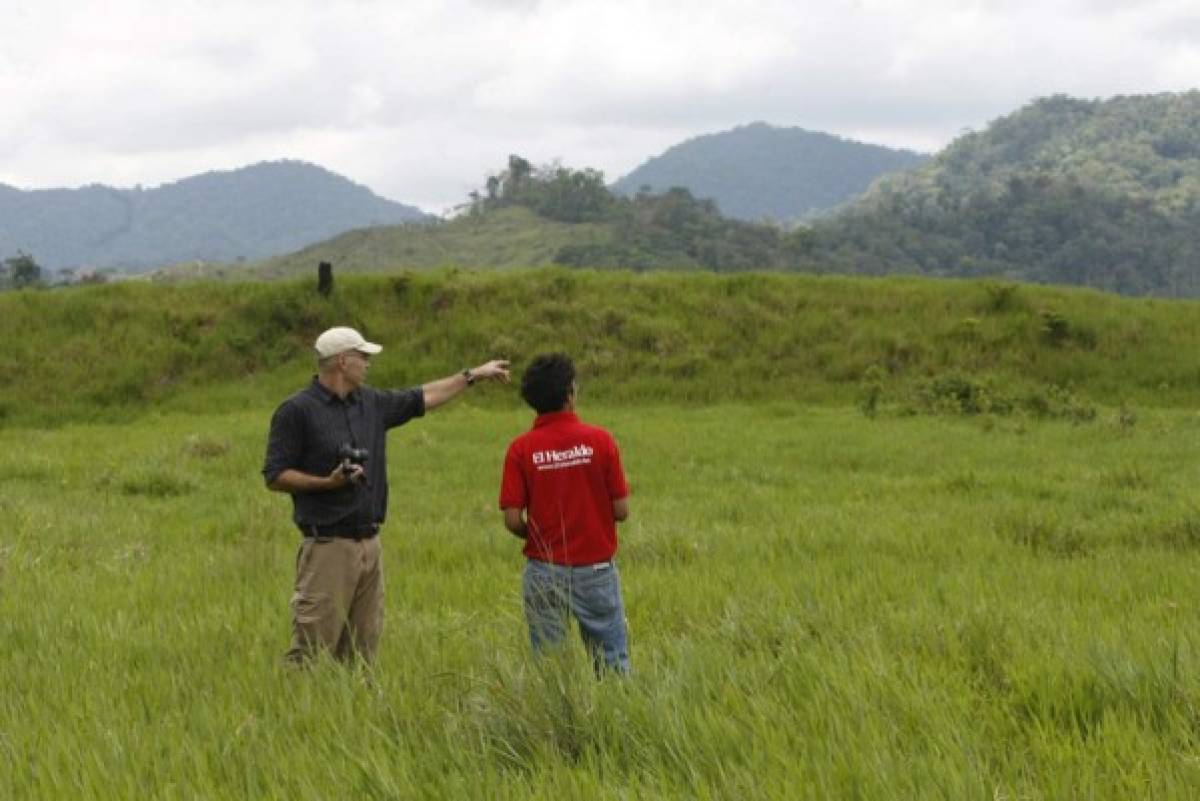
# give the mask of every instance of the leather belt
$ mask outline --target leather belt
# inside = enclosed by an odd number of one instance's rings
[[[312,525],[302,527],[303,532],[307,537],[336,538],[359,540],[370,539],[378,535],[379,524],[372,524],[368,526],[355,526],[333,525],[324,526]]]

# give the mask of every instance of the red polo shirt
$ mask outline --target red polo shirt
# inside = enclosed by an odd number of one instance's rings
[[[617,548],[616,526],[611,503],[627,496],[628,490],[616,442],[606,430],[580,422],[575,413],[563,411],[538,415],[530,431],[516,438],[510,445],[505,458],[499,502],[501,508],[525,508],[529,534],[524,554],[531,558],[563,565],[583,565],[610,560]]]

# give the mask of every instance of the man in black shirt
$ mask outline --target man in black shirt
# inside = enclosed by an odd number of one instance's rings
[[[297,579],[292,599],[293,639],[286,658],[300,664],[321,650],[330,650],[337,659],[349,661],[357,654],[369,663],[377,647],[382,623],[383,576],[378,532],[386,517],[388,491],[385,448],[387,431],[442,405],[479,380],[509,381],[508,361],[495,360],[448,377],[405,390],[378,390],[364,384],[371,356],[383,350],[351,328],[339,327],[326,330],[315,342],[319,370],[309,386],[282,402],[272,418],[263,473],[268,488],[292,495],[294,520],[304,536],[297,559]]]

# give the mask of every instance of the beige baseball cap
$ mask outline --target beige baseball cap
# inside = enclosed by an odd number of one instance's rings
[[[319,358],[323,359],[353,350],[369,354],[376,354],[382,351],[382,346],[365,340],[357,330],[347,327],[335,327],[327,330],[318,337],[314,344],[314,348]]]

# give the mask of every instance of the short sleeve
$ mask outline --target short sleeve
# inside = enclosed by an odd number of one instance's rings
[[[619,500],[629,496],[629,491],[621,460],[619,448],[615,440],[609,438],[609,457],[606,461],[605,470],[605,481],[611,500]]]
[[[304,428],[301,410],[293,403],[285,402],[274,413],[271,420],[262,472],[266,483],[270,484],[284,471],[295,467],[298,463],[304,448]]]
[[[401,390],[385,390],[379,391],[378,396],[385,428],[389,429],[403,424],[414,418],[423,416],[425,412],[425,401],[423,389],[418,387]]]
[[[525,479],[521,466],[520,452],[515,441],[509,447],[505,457],[502,474],[499,502],[500,509],[511,508],[525,508],[528,504],[528,496]]]

